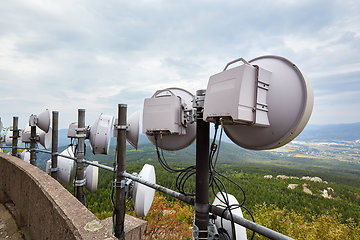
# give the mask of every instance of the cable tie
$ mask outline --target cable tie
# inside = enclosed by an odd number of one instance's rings
[[[215,152],[217,149],[217,144],[216,143],[212,143],[211,149],[213,149],[211,150]]]
[[[54,152],[50,154],[53,156],[58,156],[59,154],[59,152]]]

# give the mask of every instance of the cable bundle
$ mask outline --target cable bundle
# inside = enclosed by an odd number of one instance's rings
[[[164,156],[163,151],[161,148],[159,150],[158,143],[158,134],[157,132],[154,136],[155,140],[155,144],[158,160],[161,166],[167,171],[171,173],[178,173],[178,175],[176,179],[176,189],[181,193],[188,196],[195,196],[195,194],[193,193],[187,193],[184,189],[186,183],[189,178],[196,173],[196,166],[191,166],[181,169],[175,169],[170,167],[167,162]],[[161,140],[161,135],[160,137],[160,142]]]
[[[229,178],[216,171],[215,167],[217,162],[220,150],[221,143],[223,131],[223,124],[221,121],[221,127],[219,139],[217,144],[215,143],[216,141],[219,124],[219,119],[216,120],[215,127],[215,132],[213,140],[211,144],[209,158],[209,167],[210,171],[209,182],[209,187],[211,188],[214,195],[220,202],[224,202],[225,206],[223,213],[224,215],[226,211],[229,211],[231,218],[232,236],[230,236],[228,232],[223,228],[223,218],[221,218],[221,227],[219,230],[219,234],[225,239],[231,239],[235,240],[236,238],[235,228],[235,224],[233,220],[232,212],[231,211],[238,208],[242,208],[246,210],[249,214],[255,223],[253,216],[249,210],[244,206],[246,198],[245,192],[240,185],[235,182]],[[230,205],[227,190],[225,185],[219,177],[221,177],[233,184],[241,191],[243,196],[243,200],[240,204],[236,204]],[[222,199],[218,198],[215,190],[221,193]],[[251,239],[253,239],[255,232],[253,232]]]

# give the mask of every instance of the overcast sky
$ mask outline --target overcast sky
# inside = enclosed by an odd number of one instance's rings
[[[291,60],[308,75],[314,88],[315,102],[310,124],[360,122],[360,1],[305,0],[239,1],[173,1],[169,0],[105,1],[70,1],[13,0],[0,2],[0,116],[6,127],[12,124],[12,116],[19,116],[20,128],[26,123],[30,114],[40,112],[47,108],[60,112],[60,128],[66,128],[70,122],[77,120],[77,108],[86,108],[86,124],[91,124],[100,113],[117,115],[117,103],[127,103],[129,114],[142,108],[143,99],[150,96],[158,89],[174,86],[184,88],[192,92],[206,88],[209,76],[221,71],[226,63],[236,58],[242,57],[249,60],[261,55],[281,55]]]

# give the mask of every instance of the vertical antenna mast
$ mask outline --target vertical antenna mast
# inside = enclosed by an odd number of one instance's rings
[[[59,112],[57,111],[53,111],[52,114],[52,153],[51,160],[52,164],[51,169],[51,176],[56,179],[57,179],[57,166],[58,142],[58,120]]]
[[[37,138],[36,129],[36,125],[32,126],[31,125],[31,129],[30,146],[30,150],[31,148],[30,155],[30,163],[35,166],[36,166],[36,153],[35,149]]]
[[[76,172],[76,178],[75,185],[77,189],[76,197],[81,203],[85,205],[85,200],[84,196],[83,187],[85,185],[84,162],[83,162],[85,151],[84,147],[85,147],[84,141],[86,137],[85,128],[85,109],[78,109],[78,127],[76,130],[77,134],[76,135],[78,139],[77,156],[76,155],[77,160],[76,161],[77,165]]]
[[[208,239],[209,210],[209,163],[208,165],[209,157],[209,143],[210,139],[209,134],[209,123],[204,121],[203,120],[203,110],[205,94],[205,90],[197,90],[194,105],[195,103],[197,121],[196,124],[196,133],[197,137],[196,142],[196,187],[195,210],[195,224],[194,228],[196,232],[198,230],[197,239]]]
[[[117,155],[116,188],[116,204],[115,215],[116,215],[115,222],[115,237],[121,239],[125,239],[124,229],[125,213],[125,201],[126,197],[125,186],[125,177],[123,177],[122,173],[125,172],[126,150],[126,136],[127,114],[127,104],[118,104],[118,125],[116,126],[117,136]]]
[[[19,133],[18,126],[18,117],[13,117],[13,126],[12,143],[12,156],[17,156],[17,149]]]

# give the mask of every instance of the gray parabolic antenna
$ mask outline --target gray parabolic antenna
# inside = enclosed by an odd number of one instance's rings
[[[90,142],[90,146],[94,154],[107,154],[109,150],[111,135],[114,120],[114,116],[108,115],[100,114],[100,116],[90,128],[89,138]]]
[[[252,65],[257,65],[260,67],[272,72],[272,76],[267,97],[268,111],[268,115],[270,126],[266,127],[259,127],[247,125],[224,125],[226,135],[235,143],[244,148],[256,150],[262,150],[278,148],[288,143],[296,137],[305,127],[311,115],[313,107],[313,91],[310,83],[308,79],[296,65],[290,61],[282,57],[276,56],[261,56],[248,62]]]

